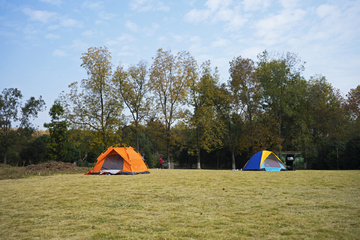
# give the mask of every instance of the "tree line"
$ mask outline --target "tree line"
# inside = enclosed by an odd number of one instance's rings
[[[131,146],[148,156],[149,167],[156,167],[158,157],[165,158],[170,167],[199,168],[241,168],[252,155],[261,150],[271,150],[280,156],[284,152],[297,152],[302,153],[301,167],[311,169],[357,169],[360,165],[360,85],[350,91],[345,97],[321,75],[315,75],[306,80],[302,74],[306,65],[295,53],[270,54],[266,50],[258,55],[257,61],[239,56],[229,62],[229,80],[225,83],[221,83],[217,68],[211,66],[211,61],[206,61],[199,65],[193,56],[185,51],[174,54],[159,48],[150,66],[143,60],[126,68],[121,65],[114,67],[111,61],[111,54],[106,47],[93,47],[81,55],[82,67],[86,70],[88,77],[80,82],[70,83],[68,91],[63,91],[50,109],[51,122],[43,125],[48,129],[47,133],[40,136],[30,121],[39,111],[43,111],[45,103],[42,99],[31,98],[23,107],[20,103],[21,93],[16,89],[5,89],[0,96],[1,126],[0,141],[2,142],[0,152],[6,164],[10,158],[9,163],[23,165],[51,160],[61,161],[94,162],[97,156],[110,146],[121,145]],[[16,121],[22,122],[16,130],[11,124]]]

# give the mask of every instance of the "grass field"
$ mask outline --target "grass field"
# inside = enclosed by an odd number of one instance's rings
[[[0,181],[1,208],[0,213],[0,239],[360,239],[360,171],[299,171],[277,172],[255,172],[203,170],[163,170],[153,169],[150,174],[131,176],[120,175],[116,176],[87,176],[80,174],[61,174],[49,176],[39,176],[20,179],[8,179]]]

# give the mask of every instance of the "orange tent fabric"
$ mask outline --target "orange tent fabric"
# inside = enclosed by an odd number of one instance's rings
[[[107,174],[137,174],[150,173],[142,158],[141,154],[137,152],[131,147],[110,147],[97,158],[97,162],[93,169],[86,173],[84,175]]]

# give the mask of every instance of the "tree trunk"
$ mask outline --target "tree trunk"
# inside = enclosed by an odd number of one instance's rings
[[[3,163],[6,164],[7,164],[7,148],[5,148],[4,157]]]
[[[232,158],[232,169],[236,169],[235,158],[235,147],[232,147],[232,152],[231,150]]]
[[[281,143],[282,145],[281,140],[281,126],[282,118],[281,113],[280,111],[279,118],[279,123],[278,130],[278,134],[279,140],[278,138],[279,149],[279,153],[278,153],[280,160],[281,158],[281,150],[282,146]]]
[[[136,150],[140,152],[139,142],[139,138],[137,128],[136,130]]]
[[[167,162],[170,170],[173,166],[171,165],[170,156],[170,133],[168,129],[167,138]]]
[[[201,169],[200,150],[200,142],[199,131],[199,127],[197,127],[197,149],[198,153],[197,158],[197,169]]]

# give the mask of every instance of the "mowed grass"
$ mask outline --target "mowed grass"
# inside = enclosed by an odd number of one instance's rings
[[[7,239],[360,239],[360,171],[299,171],[277,172],[255,172],[203,170],[165,170],[155,169],[149,174],[131,176],[127,175],[109,176],[87,176],[80,174],[41,176],[22,179],[0,180],[1,207],[0,212],[0,239]]]

